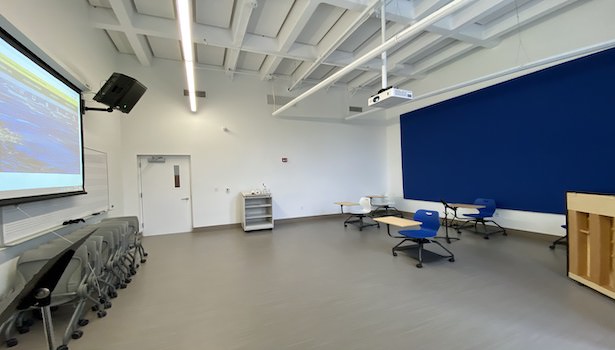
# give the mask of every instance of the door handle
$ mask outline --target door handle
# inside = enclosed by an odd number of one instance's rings
[[[189,200],[189,197],[183,197],[185,198],[181,198],[181,200]]]

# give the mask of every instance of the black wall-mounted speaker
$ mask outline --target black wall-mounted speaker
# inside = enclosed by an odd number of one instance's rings
[[[94,97],[93,99],[112,108],[117,109],[124,113],[129,113],[134,106],[145,92],[147,88],[135,79],[117,72],[112,74],[103,86]]]

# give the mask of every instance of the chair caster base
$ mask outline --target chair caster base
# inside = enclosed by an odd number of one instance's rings
[[[454,257],[452,257],[447,260],[450,262],[455,262],[455,261]]]
[[[83,331],[79,330],[75,330],[71,335],[71,338],[77,340],[75,339],[80,339],[83,335]]]
[[[18,327],[17,330],[19,334],[24,334],[29,332],[31,328],[23,326],[25,327]]]
[[[489,236],[484,236],[483,238],[487,240],[489,239]]]
[[[422,268],[424,266],[420,263],[415,265],[417,266],[415,267],[419,268]]]
[[[555,244],[554,246],[553,244],[548,247],[552,250],[556,249],[555,248]]]
[[[10,338],[5,341],[6,346],[9,347],[13,347],[18,345],[18,340],[15,338]]]
[[[98,318],[102,318],[106,316],[107,314],[107,312],[103,310],[99,311],[96,314]]]
[[[85,326],[89,324],[89,320],[85,319],[81,319],[76,323],[81,327]]]
[[[393,257],[394,256],[398,256],[399,255],[395,252],[392,252]]]

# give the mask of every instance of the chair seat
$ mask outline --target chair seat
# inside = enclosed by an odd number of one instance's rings
[[[418,229],[420,230],[400,230],[399,233],[401,235],[408,238],[421,239],[434,237],[436,236],[436,232],[424,230]]]
[[[351,208],[349,211],[350,214],[360,215],[364,215],[368,214],[372,211],[371,209],[357,208]]]

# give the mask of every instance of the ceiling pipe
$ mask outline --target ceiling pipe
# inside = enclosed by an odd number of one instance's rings
[[[388,40],[384,43],[368,52],[329,77],[273,112],[272,115],[275,117],[295,104],[310,96],[316,92],[347,74],[357,67],[365,63],[390,48],[414,35],[417,35],[433,24],[476,0],[456,0],[446,5],[407,28],[403,30]]]
[[[615,48],[615,40],[611,40],[603,43],[585,47],[532,62],[528,64],[507,69],[494,73],[460,83],[417,96],[415,96],[411,102],[443,94],[452,91],[491,80],[500,78],[509,75],[554,63],[558,61],[567,61],[589,55],[609,49]],[[373,113],[382,109],[376,108],[362,113],[346,117],[345,120],[351,120],[355,118]]]

